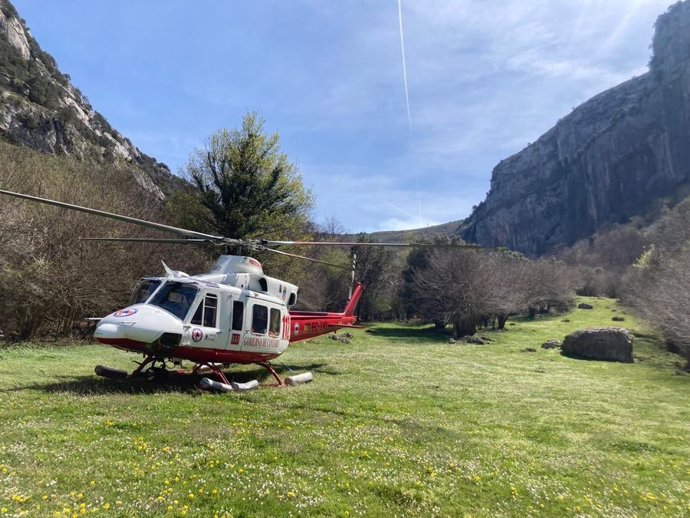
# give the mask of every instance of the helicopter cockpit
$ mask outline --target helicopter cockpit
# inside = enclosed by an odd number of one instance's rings
[[[148,277],[140,280],[131,297],[129,303],[131,305],[146,302],[151,296],[160,286],[164,280],[164,278]]]
[[[169,312],[181,320],[185,319],[199,291],[198,287],[191,283],[185,282],[167,281],[154,295],[147,304],[157,306]]]

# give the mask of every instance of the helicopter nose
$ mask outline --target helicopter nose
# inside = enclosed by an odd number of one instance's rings
[[[123,345],[150,344],[155,342],[165,335],[168,342],[173,341],[176,336],[182,337],[182,322],[171,314],[154,306],[143,304],[138,304],[115,312],[102,319],[95,330],[94,336],[99,342],[114,345]]]

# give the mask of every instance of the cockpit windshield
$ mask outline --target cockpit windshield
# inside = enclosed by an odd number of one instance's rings
[[[133,293],[129,305],[145,302],[151,295],[160,285],[163,281],[159,279],[142,279]]]
[[[183,321],[193,303],[198,291],[197,287],[191,284],[172,281],[168,281],[154,296],[148,304],[157,306],[171,313]]]

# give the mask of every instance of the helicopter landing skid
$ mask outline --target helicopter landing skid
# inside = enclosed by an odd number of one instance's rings
[[[256,363],[256,364],[264,368],[276,379],[277,383],[278,384],[274,386],[280,387],[284,387],[286,386],[285,382],[281,379],[270,363],[267,361],[265,362]]]
[[[208,369],[219,378],[221,382],[227,385],[230,385],[230,383],[221,369],[218,364],[210,363],[199,363],[193,368],[192,373],[195,374],[199,374],[201,369],[205,367]]]
[[[116,369],[100,365],[98,365],[94,368],[96,375],[107,378],[114,379],[123,379],[132,378],[147,374],[153,370],[156,375],[165,370],[164,367],[154,369],[153,363],[158,359],[157,357],[148,355],[144,359],[130,375],[124,370]],[[148,365],[150,369],[144,370]],[[154,379],[155,376],[151,378]]]
[[[130,377],[135,377],[142,373],[145,367],[146,367],[150,364],[156,361],[156,356],[151,355],[147,355],[144,360],[140,363],[139,363],[137,368],[133,371]]]
[[[154,367],[155,361],[163,361],[159,357],[152,355],[147,355],[134,371],[128,377],[124,371],[118,371],[116,374],[121,378],[126,377],[133,378],[138,376],[147,374],[150,370],[156,370],[155,375],[150,379],[158,379],[165,370],[165,366],[158,368]],[[218,364],[212,363],[199,363],[192,369],[192,374],[199,374],[200,369],[205,368],[209,369],[223,383],[227,385],[231,384]],[[266,369],[273,377],[277,383],[274,387],[283,387],[287,386],[283,379],[281,378],[270,363],[266,362],[258,362],[255,364]],[[114,375],[108,376],[109,373],[102,373],[101,370],[107,370],[99,365],[96,371],[98,375],[109,377],[115,377]]]

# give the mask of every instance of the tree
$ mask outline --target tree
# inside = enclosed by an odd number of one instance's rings
[[[495,321],[495,325],[500,329],[504,329],[507,321],[510,316],[518,314],[527,310],[529,305],[527,289],[532,263],[522,253],[506,250],[500,250],[487,254],[484,265],[489,269],[490,273],[486,290],[491,297],[489,305],[490,311],[489,319]]]
[[[572,302],[571,275],[566,265],[558,261],[530,261],[521,254],[507,250],[489,251],[476,251],[461,249],[428,249],[420,248],[411,252],[408,257],[407,267],[403,272],[404,283],[400,294],[408,316],[413,315],[442,328],[451,323],[457,336],[475,333],[478,327],[491,325],[503,329],[509,317],[521,313],[564,309]]]
[[[368,321],[377,319],[390,318],[392,310],[394,296],[398,288],[397,284],[399,277],[400,261],[393,250],[384,247],[354,246],[352,250],[356,257],[355,279],[366,286],[366,291],[358,309],[358,314],[361,320]],[[356,240],[361,243],[372,242],[366,234],[360,234]]]
[[[246,238],[277,237],[293,232],[305,224],[312,201],[311,193],[303,186],[297,169],[280,150],[278,134],[268,135],[264,133],[264,122],[253,112],[244,117],[241,129],[237,130],[222,129],[211,136],[203,147],[192,154],[186,169],[186,175],[199,191],[199,201],[209,212],[210,221],[205,222],[219,234],[232,238]]]
[[[625,302],[657,329],[666,340],[669,350],[681,354],[687,361],[685,369],[690,371],[690,273],[687,266],[690,261],[690,246],[686,243],[685,247],[675,253],[664,256],[653,250],[650,258],[637,264],[628,275]]]
[[[527,269],[524,289],[529,310],[529,314],[533,317],[538,312],[550,312],[553,308],[557,311],[566,311],[573,303],[573,288],[574,282],[573,275],[574,271],[561,261],[552,258],[538,260],[530,262]]]
[[[490,284],[491,272],[480,252],[457,249],[443,250],[433,249],[428,252],[425,259],[425,267],[413,270],[412,281],[413,298],[420,316],[428,321],[440,322],[453,325],[456,337],[473,334],[484,318],[491,313],[490,302],[493,298],[487,288]]]

